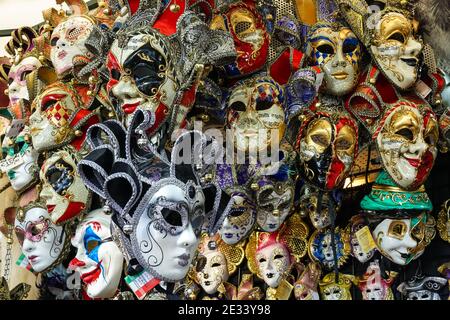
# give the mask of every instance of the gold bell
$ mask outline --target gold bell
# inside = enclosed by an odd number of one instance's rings
[[[92,96],[93,95],[93,91],[92,90],[88,90],[87,93],[88,96]]]
[[[114,113],[113,112],[109,112],[108,115],[109,118],[113,118],[114,117]]]
[[[376,83],[376,79],[374,78],[370,78],[369,81],[371,84],[375,84]]]
[[[21,47],[16,50],[20,53],[24,52],[23,51],[23,47],[22,49]]]
[[[441,100],[437,99],[435,102],[435,104],[441,104]]]
[[[9,89],[5,89],[4,92],[5,95],[9,95]]]
[[[180,6],[177,4],[171,4],[169,8],[171,12],[176,13],[180,11]]]
[[[270,21],[273,20],[273,15],[271,14],[267,14],[266,17],[266,19]]]
[[[95,84],[97,82],[97,78],[94,76],[90,76],[88,79],[89,83],[91,84]]]
[[[209,115],[205,114],[202,114],[201,116],[201,120],[206,123],[207,122],[208,122],[210,118],[209,119]]]
[[[319,108],[320,106],[321,108],[321,102],[317,102],[315,106]]]
[[[401,0],[400,3],[402,6],[406,6],[408,2],[407,0]]]
[[[76,130],[75,132],[75,136],[80,137],[84,134],[83,133],[81,130]]]
[[[104,9],[103,12],[105,15],[110,15],[111,14],[111,10],[108,8],[106,9]]]
[[[306,117],[306,116],[302,114],[298,116],[298,118],[300,121],[304,121]]]
[[[47,60],[46,59],[44,55],[39,55],[39,57],[38,58],[41,63],[43,63]]]
[[[251,187],[251,189],[255,191],[259,189],[259,187],[258,183],[252,183],[250,187]]]
[[[213,179],[213,175],[211,174],[206,174],[205,177],[204,177],[206,181],[211,181]]]

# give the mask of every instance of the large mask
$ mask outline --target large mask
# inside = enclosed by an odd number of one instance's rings
[[[17,136],[7,137],[4,139],[2,148],[3,154],[3,159],[0,163],[1,171],[7,174],[12,187],[15,191],[20,192],[26,189],[37,181],[39,169],[37,162],[38,154],[33,147],[28,127],[24,127]]]
[[[244,242],[232,246],[228,245],[216,235],[211,237],[210,237],[203,233],[198,249],[199,254],[198,254],[194,270],[195,275],[194,278],[201,286],[207,294],[213,294],[217,292],[220,285],[224,282],[228,280],[229,276],[235,272],[238,266],[244,260],[244,250],[243,248]]]
[[[51,60],[57,74],[61,78],[69,74],[72,70],[74,66],[74,59],[78,58],[89,57],[89,52],[85,45],[86,41],[93,29],[95,24],[92,19],[86,16],[72,16],[58,25],[53,31],[51,37]]]
[[[229,32],[232,35],[238,56],[235,62],[224,67],[226,73],[229,78],[239,77],[250,74],[262,68],[266,62],[268,57],[270,38],[261,16],[253,5],[242,2],[230,5],[223,13],[218,12],[212,19],[210,26],[211,30],[221,30]]]
[[[231,195],[231,207],[228,214],[219,230],[219,234],[224,242],[229,245],[233,245],[246,238],[252,230],[256,220],[256,209],[254,204],[250,198],[243,193],[238,192]]]
[[[310,113],[303,122],[299,130],[297,137],[296,147],[300,157],[300,171],[307,182],[322,190],[331,190],[340,187],[350,172],[358,150],[358,130],[356,122],[349,114],[340,110],[333,110],[318,110],[314,114]]]
[[[385,169],[398,185],[403,188],[409,190],[413,190],[419,188],[426,180],[434,164],[437,154],[437,143],[439,136],[439,129],[435,114],[429,107],[420,106],[408,101],[399,101],[396,105],[389,109],[382,121],[383,124],[379,132],[376,136],[376,141]]]
[[[112,298],[117,291],[121,278],[124,261],[123,255],[116,243],[112,240],[110,227],[111,221],[111,215],[106,214],[103,210],[97,209],[86,215],[78,225],[74,236],[71,241],[72,245],[78,250],[76,256],[70,263],[70,267],[79,273],[82,280],[86,286],[86,292],[89,297],[94,298]]]
[[[391,289],[395,276],[391,275],[388,279],[384,279],[381,275],[381,272],[378,260],[371,262],[365,273],[358,280],[358,286],[362,294],[363,300],[395,300]]]
[[[308,232],[308,228],[300,219],[297,215],[293,215],[278,231],[272,232],[254,232],[250,237],[246,249],[246,255],[248,262],[248,266],[251,271],[263,280],[270,288],[277,288],[285,277],[293,262],[298,260],[306,254],[306,239]]]
[[[441,300],[440,293],[447,284],[447,279],[441,277],[431,276],[418,275],[407,281],[403,282],[399,285],[397,289],[402,295],[402,299],[407,300]]]
[[[285,128],[284,95],[282,89],[271,77],[258,77],[240,82],[233,87],[227,102],[227,120],[228,126],[232,131],[236,148],[239,151],[253,152],[265,150],[278,146],[284,134]]]
[[[348,230],[345,229],[341,230],[337,226],[334,232],[329,229],[322,231],[317,230],[311,235],[308,248],[311,259],[322,264],[325,268],[329,270],[333,269],[336,263],[338,268],[342,266],[346,261],[350,253],[350,247]],[[336,258],[334,257],[333,242],[332,236],[334,236],[334,243],[336,255]]]
[[[329,94],[340,96],[347,94],[353,89],[357,82],[359,76],[360,66],[360,62],[362,55],[362,49],[359,41],[353,32],[349,28],[334,24],[320,23],[313,27],[307,39],[307,54],[310,60],[310,65],[316,66],[320,66],[324,72],[324,78],[325,84],[324,91]]]
[[[350,291],[353,281],[355,281],[355,277],[351,275],[344,274],[338,273],[336,282],[336,273],[329,273],[321,280],[319,284],[320,288],[321,296],[323,300],[352,300],[351,292]]]
[[[57,151],[45,161],[40,172],[40,180],[42,185],[42,189],[40,193],[40,197],[44,202],[53,222],[59,224],[72,219],[86,211],[90,203],[90,193],[85,186],[77,171],[77,157],[75,151],[70,149]]]
[[[38,203],[34,203],[22,209],[19,209],[15,222],[15,232],[22,248],[23,253],[35,272],[42,272],[50,269],[62,261],[68,253],[70,248],[70,242],[68,239],[68,226],[56,226],[51,220],[46,208]]]

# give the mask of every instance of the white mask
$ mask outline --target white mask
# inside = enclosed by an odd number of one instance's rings
[[[122,253],[114,241],[112,241],[110,228],[111,220],[111,216],[104,213],[101,209],[97,209],[86,215],[77,227],[75,234],[71,241],[72,245],[77,248],[77,252],[76,256],[70,263],[71,268],[80,273],[81,278],[87,287],[86,292],[90,298],[111,298],[116,293],[121,278],[124,258]]]
[[[259,273],[262,277],[265,283],[269,286],[273,288],[278,287],[280,283],[283,278],[284,274],[288,269],[290,265],[290,256],[289,252],[286,247],[279,243],[275,243],[261,249],[257,251],[256,256],[256,260],[258,265]]]
[[[263,231],[272,232],[278,230],[280,226],[285,220],[289,214],[292,208],[294,196],[294,190],[291,185],[288,184],[293,182],[290,179],[287,183],[269,184],[259,189],[256,196],[258,208],[257,209],[257,222]]]
[[[204,291],[208,294],[214,294],[219,286],[221,284],[225,281],[227,281],[229,276],[228,272],[227,263],[225,256],[221,252],[217,251],[210,251],[203,254],[199,259],[204,259],[205,264],[202,270],[197,272],[197,278],[200,284]]]
[[[65,21],[61,23],[53,30],[51,38],[51,60],[58,76],[62,77],[69,72],[72,71],[73,66],[73,59],[78,56],[85,57],[89,55],[88,50],[85,45],[86,41],[88,38],[94,27],[93,23],[89,18],[82,16],[71,16]]]
[[[30,100],[26,81],[26,76],[41,66],[40,62],[37,58],[33,56],[29,56],[20,61],[18,64],[14,64],[11,68],[8,74],[9,79],[8,92],[11,106],[21,100],[19,99]]]
[[[23,215],[23,219],[19,220],[16,216],[15,225],[15,232],[22,246],[22,252],[30,263],[34,272],[41,272],[53,265],[57,261],[64,250],[66,238],[63,227],[55,225],[51,222],[50,217],[45,208],[35,206],[24,210]]]

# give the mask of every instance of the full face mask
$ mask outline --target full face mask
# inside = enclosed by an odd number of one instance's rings
[[[354,1],[350,4],[344,0],[338,0],[337,2],[341,12],[352,29],[371,54],[373,60],[389,81],[396,87],[401,90],[405,90],[413,86],[417,80],[419,65],[419,56],[422,50],[423,46],[421,39],[416,34],[418,25],[413,16],[414,12],[413,3],[410,1],[386,1],[382,7],[378,6],[376,15],[377,19],[371,19],[375,16],[367,14],[373,10],[366,1],[362,0]]]
[[[25,100],[29,100],[30,98],[27,86],[27,82],[26,79],[29,74],[36,70],[42,65],[38,58],[34,56],[28,56],[23,59],[17,64],[13,64],[8,75],[9,79],[8,92],[11,106],[17,103],[21,99]]]
[[[50,216],[45,207],[38,203],[33,203],[19,211],[15,221],[15,232],[22,248],[22,252],[31,265],[34,272],[44,272],[52,268],[61,262],[67,255],[70,249],[69,232],[70,226],[57,226],[51,221]]]
[[[402,299],[407,300],[441,300],[440,291],[445,287],[447,283],[447,279],[441,277],[431,276],[418,275],[413,277],[413,278],[400,284],[397,289],[402,295]]]
[[[87,39],[94,28],[95,24],[91,17],[85,16],[75,15],[62,22],[53,30],[50,41],[51,45],[51,60],[54,67],[59,78],[62,78],[69,74],[73,71],[74,63],[74,59],[79,58],[90,58],[90,54],[85,45]]]
[[[325,109],[318,110],[314,113],[307,113],[297,135],[296,148],[299,154],[300,168],[300,172],[308,183],[322,190],[331,190],[340,187],[350,172],[358,150],[358,131],[356,121],[347,113],[341,110]]]
[[[359,215],[356,215],[351,218],[350,225],[351,234],[350,235],[351,253],[353,257],[357,259],[359,262],[364,263],[372,259],[377,249],[372,249],[367,252],[363,250],[363,248],[357,236],[357,232],[366,226],[363,217]]]
[[[89,297],[94,298],[112,298],[117,291],[121,278],[124,261],[123,255],[116,243],[112,240],[110,227],[111,221],[111,215],[105,213],[102,209],[97,209],[87,214],[78,225],[74,235],[71,240],[72,245],[77,249],[76,257],[71,261],[69,266],[80,274],[81,279],[86,286],[86,292]]]
[[[251,271],[263,280],[270,288],[277,288],[286,276],[286,272],[290,269],[292,263],[306,254],[306,239],[308,231],[307,227],[300,219],[297,215],[293,215],[279,230],[270,233],[266,232],[254,232],[250,237],[246,249],[246,255],[248,262],[248,266]],[[304,246],[294,244],[293,240],[304,242]]]
[[[319,263],[329,270],[333,269],[336,260],[337,264],[337,267],[341,267],[346,261],[350,253],[350,247],[348,230],[337,227],[333,233],[330,229],[322,231],[316,230],[310,237],[308,251],[311,258]],[[333,251],[332,236],[334,232],[334,241],[336,252],[336,258],[335,257]]]
[[[284,95],[282,87],[277,84],[271,77],[256,77],[251,79],[239,82],[235,86],[231,88],[231,92],[227,102],[227,123],[232,132],[233,137],[236,150],[253,153],[260,152],[264,150],[272,150],[279,145],[285,131]]]
[[[52,221],[56,224],[60,224],[72,219],[85,212],[88,208],[90,204],[90,193],[84,184],[77,171],[77,156],[74,150],[68,149],[58,151],[51,155],[44,163],[40,172],[40,179],[42,186],[40,197],[45,203],[48,212]]]
[[[321,270],[319,264],[315,263],[310,263],[304,268],[296,268],[299,276],[294,285],[294,295],[297,300],[320,300],[318,290],[318,286],[320,279],[321,274]]]
[[[30,124],[30,132],[32,136],[35,149],[39,152],[52,149],[72,143],[74,147],[79,148],[84,140],[85,131],[88,126],[93,123],[98,122],[98,117],[86,108],[88,98],[86,92],[87,88],[80,86],[74,86],[69,83],[55,82],[47,87],[33,102],[34,111],[29,120]]]
[[[381,272],[378,260],[371,262],[365,273],[358,280],[358,286],[362,294],[363,300],[395,300],[391,289],[395,276],[391,275],[388,279],[384,279],[381,275]]]
[[[352,300],[351,292],[350,291],[353,281],[355,280],[354,276],[339,273],[337,282],[335,273],[329,273],[321,280],[319,284],[321,296],[323,300]]]
[[[38,154],[33,147],[28,127],[24,127],[17,136],[7,137],[4,139],[2,149],[3,159],[0,163],[1,171],[7,174],[12,188],[19,193],[20,193],[33,185],[37,180],[39,169],[37,162]]]
[[[362,55],[362,49],[359,41],[351,29],[343,26],[337,23],[333,24],[329,23],[317,23],[311,30],[307,39],[306,48],[307,55],[310,61],[310,65],[321,67],[324,73],[324,80],[325,82],[324,91],[329,94],[337,96],[341,96],[350,92],[355,86],[358,80]]]
[[[225,71],[228,78],[236,78],[251,74],[261,69],[265,64],[267,60],[269,51],[270,37],[261,15],[250,1],[248,2],[241,1],[224,7],[224,10],[216,12],[211,21],[210,26],[211,30],[222,30],[230,33],[233,38],[237,53],[238,54],[235,62],[224,66]]]
[[[244,250],[243,248],[244,242],[241,242],[237,245],[230,246],[223,242],[217,234],[210,237],[205,234],[203,234],[198,247],[198,255],[193,270],[195,274],[194,278],[200,285],[207,294],[213,294],[217,292],[220,285],[224,282],[228,280],[229,276],[235,272],[237,268],[244,258]]]

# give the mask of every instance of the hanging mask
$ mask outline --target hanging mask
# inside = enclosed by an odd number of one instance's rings
[[[60,23],[53,31],[51,37],[51,61],[60,79],[71,73],[74,67],[74,59],[79,58],[90,58],[90,54],[85,45],[87,39],[94,28],[95,24],[93,20],[87,16],[72,16]]]
[[[320,266],[316,263],[309,263],[305,268],[297,269],[299,276],[294,285],[294,295],[297,300],[320,300],[318,290],[318,286],[321,274]]]
[[[402,299],[407,300],[441,300],[440,292],[447,284],[447,279],[441,277],[418,275],[420,276],[415,276],[411,279],[400,284],[397,289],[402,295]]]
[[[309,246],[308,248],[311,259],[320,263],[327,269],[330,270],[334,268],[335,262],[332,241],[332,231],[328,230],[320,231],[316,230],[311,236],[309,240]],[[347,230],[336,227],[334,234],[334,239],[336,254],[337,268],[341,267],[346,261],[350,253],[350,248],[349,235]]]
[[[285,130],[284,94],[282,89],[271,77],[258,77],[240,82],[230,89],[231,92],[227,102],[227,123],[232,132],[235,146],[238,151],[255,152],[259,152],[277,147],[283,137]]]
[[[70,225],[58,226],[51,221],[50,216],[45,207],[38,203],[33,203],[18,211],[15,222],[15,232],[20,244],[22,248],[22,252],[31,265],[34,272],[44,272],[51,269],[64,260],[68,254],[70,249],[69,231]]]
[[[34,100],[33,105],[34,111],[30,118],[30,130],[33,140],[33,145],[38,152],[49,150],[72,143],[74,147],[79,148],[84,140],[85,127],[89,126],[90,124],[98,121],[97,116],[85,108],[86,104],[85,99],[85,88],[72,86],[68,83],[57,82],[50,85]]]
[[[26,77],[31,73],[36,70],[42,65],[38,58],[33,56],[28,56],[23,59],[17,64],[12,65],[10,71],[8,75],[9,79],[8,92],[9,97],[11,106],[15,104],[20,100],[30,100],[29,91],[28,93],[27,81]]]
[[[77,249],[76,257],[71,261],[69,267],[79,273],[82,281],[86,286],[86,293],[91,298],[111,298],[116,294],[121,278],[124,261],[123,255],[116,243],[112,240],[110,227],[111,221],[111,215],[106,214],[101,208],[88,213],[78,225],[74,235],[71,241],[72,245]]]
[[[372,249],[368,252],[364,251],[359,241],[357,236],[357,232],[366,226],[364,219],[361,215],[356,215],[351,218],[350,225],[350,229],[351,231],[350,236],[351,252],[352,256],[358,260],[359,262],[364,263],[372,259],[377,249]]]
[[[270,288],[277,288],[285,277],[293,262],[298,260],[306,254],[306,240],[308,232],[308,228],[300,219],[297,215],[293,215],[278,231],[272,232],[254,232],[250,237],[246,249],[246,255],[248,262],[248,266],[251,271],[263,280]]]
[[[195,262],[193,272],[195,281],[200,284],[204,291],[208,294],[212,294],[216,293],[220,285],[228,280],[229,276],[233,274],[244,258],[244,248],[243,250],[244,241],[232,246],[228,245],[220,239],[217,234],[211,237],[210,237],[203,233],[198,249],[199,253]]]
[[[219,230],[219,234],[224,242],[229,245],[233,245],[246,238],[252,230],[256,220],[256,209],[254,203],[248,196],[243,193],[237,192],[231,195],[231,207],[228,214]]]
[[[371,262],[364,275],[361,276],[358,280],[358,286],[362,294],[363,300],[395,300],[391,289],[395,276],[395,274],[391,276],[387,279],[382,278],[379,264],[377,259],[373,262]]]
[[[355,281],[355,276],[338,273],[338,278],[337,282],[335,273],[329,273],[321,280],[319,284],[320,288],[321,296],[323,300],[352,300],[351,292],[350,291],[353,281]]]
[[[226,73],[228,78],[232,78],[241,77],[255,72],[263,68],[267,60],[270,41],[270,37],[261,16],[253,5],[249,3],[239,2],[226,7],[222,12],[217,12],[210,23],[211,30],[221,30],[229,32],[233,38],[237,53],[237,58],[235,62],[224,67]]]
[[[40,193],[40,198],[45,202],[49,215],[54,223],[59,224],[72,219],[81,214],[89,207],[90,201],[90,194],[79,175],[77,169],[77,162],[74,150],[60,150],[51,155],[44,163],[40,172],[40,180],[42,185],[42,189]]]
[[[37,162],[38,154],[33,147],[28,127],[24,127],[18,135],[14,137],[7,137],[4,139],[2,148],[3,154],[3,159],[0,163],[1,171],[7,174],[12,188],[19,193],[25,190],[33,184],[37,182],[37,180],[39,169]]]
[[[340,187],[350,172],[358,150],[358,129],[356,121],[347,113],[341,110],[325,109],[318,109],[314,114],[310,112],[303,122],[298,132],[296,145],[300,158],[300,171],[307,182],[322,190],[331,190]]]
[[[324,91],[329,94],[337,96],[342,96],[352,91],[358,81],[362,54],[362,49],[360,43],[354,33],[349,28],[339,25],[324,23],[320,23],[312,27],[306,43],[306,51],[310,61],[310,65],[321,67],[324,72],[324,78],[325,84]]]

